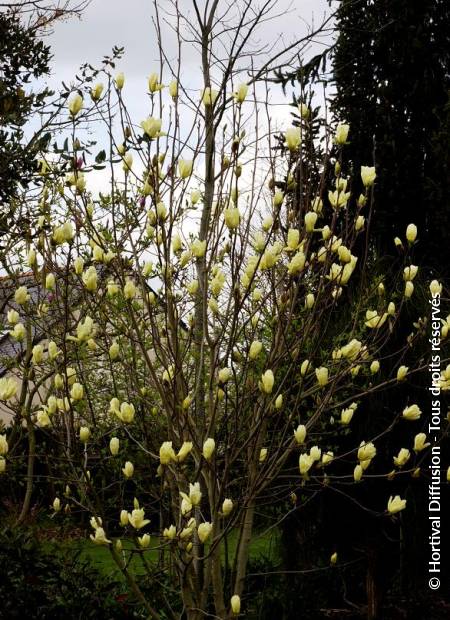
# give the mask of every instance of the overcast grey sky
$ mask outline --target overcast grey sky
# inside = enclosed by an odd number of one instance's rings
[[[146,78],[158,65],[158,54],[152,18],[153,12],[153,0],[93,0],[82,16],[81,20],[73,19],[56,25],[54,32],[49,39],[54,55],[51,85],[55,86],[63,80],[70,83],[81,64],[87,62],[97,66],[105,54],[109,54],[114,45],[125,46],[125,53],[118,66],[118,70],[123,70],[126,76],[127,98],[135,98],[132,113],[145,115],[145,106]],[[258,33],[259,41],[266,46],[288,44],[306,34],[309,28],[318,26],[330,12],[327,0],[278,0],[274,19],[262,26]],[[184,79],[195,81],[198,76],[199,63],[192,46],[186,45],[183,50]],[[186,14],[192,14],[192,23],[196,23],[191,0],[179,0],[179,5]],[[310,47],[306,55],[307,58],[324,47],[319,41]],[[162,24],[168,47],[173,43],[169,27]],[[170,7],[170,0],[158,0],[162,10]],[[220,0],[219,9],[228,5],[228,1]],[[321,38],[322,44],[329,41],[329,36]],[[254,5],[256,9],[261,3],[255,0]],[[198,4],[204,5],[204,0]]]

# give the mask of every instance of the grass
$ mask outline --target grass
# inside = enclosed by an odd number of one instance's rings
[[[105,575],[120,578],[121,574],[107,547],[95,545],[91,540],[83,539],[65,542],[66,548],[78,551],[82,560],[88,560],[91,565]],[[250,545],[250,559],[268,558],[271,562],[276,562],[278,558],[278,544],[279,534],[275,529],[267,533],[256,534]],[[132,540],[123,540],[122,544],[129,566],[134,574],[141,575],[145,574],[146,570],[139,553],[132,553],[130,559],[130,552],[134,547]],[[238,533],[235,529],[229,535],[227,540],[229,561],[233,558],[238,543]],[[145,558],[149,564],[155,564],[158,559],[158,550],[150,548],[143,552]],[[221,549],[223,561],[225,561],[225,550],[223,543]]]

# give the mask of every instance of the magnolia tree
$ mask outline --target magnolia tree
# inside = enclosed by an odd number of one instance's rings
[[[266,20],[269,2],[258,13],[249,1],[220,14],[217,1],[201,11],[194,1],[191,15],[184,19],[174,4],[177,59],[166,57],[157,9],[155,19],[161,66],[148,77],[149,117],[135,124],[126,106],[126,78],[104,67],[101,82],[80,84],[67,100],[72,132],[63,150],[42,154],[42,188],[29,235],[4,261],[15,282],[6,317],[19,354],[8,378],[0,379],[1,398],[16,416],[12,432],[0,442],[2,471],[8,472],[16,438],[26,430],[29,445],[25,496],[19,521],[27,514],[32,498],[37,429],[54,440],[57,493],[52,506],[56,523],[65,511],[88,513],[93,543],[106,546],[149,617],[228,618],[244,613],[246,573],[258,505],[269,497],[287,510],[287,500],[298,487],[361,483],[373,474],[378,441],[398,425],[416,425],[415,436],[395,448],[392,472],[418,473],[428,444],[418,404],[406,401],[382,432],[339,452],[339,437],[351,424],[363,397],[403,381],[420,367],[401,364],[404,357],[425,333],[425,322],[420,319],[404,342],[391,344],[403,306],[411,303],[418,267],[410,262],[417,231],[412,223],[402,241],[405,262],[398,273],[371,272],[369,229],[372,185],[376,182],[376,168],[369,165],[358,171],[365,191],[359,196],[352,193],[353,180],[340,174],[351,129],[344,123],[320,137],[327,148],[319,184],[312,185],[304,171],[313,113],[301,95],[292,126],[275,127],[270,105],[260,81],[283,57],[274,53],[270,62],[250,44],[258,26]],[[157,610],[136,581],[128,560],[137,554],[148,573],[164,587],[179,591],[179,606],[166,596]],[[200,52],[201,85],[192,91],[183,81],[185,41]],[[386,494],[385,503],[370,509],[389,519],[407,507],[405,497]],[[106,147],[94,160],[85,129],[104,134]],[[441,283],[430,283],[431,297],[440,298]],[[114,512],[106,508],[106,495],[113,496]],[[450,381],[448,370],[440,377],[443,387]],[[440,335],[445,339],[450,322],[445,321]],[[103,183],[100,193],[92,191],[95,183]],[[24,262],[31,271],[23,275]]]

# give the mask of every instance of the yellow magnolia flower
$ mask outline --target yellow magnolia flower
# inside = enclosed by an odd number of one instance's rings
[[[189,177],[192,173],[193,167],[193,161],[191,160],[180,159],[178,162],[178,166],[179,174],[180,178],[185,179]]]
[[[132,462],[128,461],[127,461],[122,469],[122,471],[123,473],[126,478],[130,478],[133,476],[134,472],[134,466]]]
[[[274,376],[272,370],[268,369],[263,374],[261,378],[261,389],[264,393],[269,394],[271,393],[274,385]]]
[[[160,463],[163,465],[168,465],[172,461],[176,462],[177,458],[174,450],[172,446],[172,441],[166,441],[161,444],[159,452],[160,458]]]
[[[421,411],[417,404],[412,404],[414,405],[409,406],[404,409],[402,413],[402,417],[407,420],[412,421],[418,420],[420,417],[422,412]]]
[[[405,448],[401,448],[397,456],[393,457],[394,464],[398,467],[403,467],[409,459],[410,457],[410,452],[409,450]]]
[[[212,524],[208,522],[203,522],[198,526],[197,531],[200,542],[202,543],[206,542],[206,541],[210,535],[212,530]]]
[[[74,118],[76,117],[81,110],[83,106],[83,99],[80,94],[77,93],[72,96],[68,103],[68,107],[70,115]]]
[[[286,130],[285,135],[285,143],[288,149],[292,151],[297,150],[301,143],[301,131],[300,127],[291,127]]]
[[[241,608],[241,601],[239,595],[235,594],[231,597],[231,598],[230,602],[231,610],[234,615],[239,615]]]
[[[127,522],[135,529],[140,529],[150,522],[149,520],[144,518],[145,517],[145,513],[144,509],[140,508],[136,508],[130,513],[127,514],[128,518]]]
[[[112,437],[109,445],[110,451],[113,456],[115,456],[118,454],[120,446],[120,440],[116,437]]]
[[[314,462],[313,458],[309,455],[305,453],[300,455],[299,460],[299,470],[301,475],[305,475],[311,468]]]
[[[203,445],[203,449],[202,453],[205,459],[208,461],[210,460],[215,450],[215,442],[213,438],[207,438],[204,443]]]
[[[334,142],[339,145],[344,145],[347,141],[349,130],[349,124],[339,123],[336,129],[335,138],[334,137]]]
[[[297,443],[297,444],[302,445],[304,442],[306,437],[307,431],[306,426],[304,425],[300,425],[295,429],[294,433],[294,437]]]
[[[361,166],[361,177],[363,184],[365,187],[369,187],[373,185],[376,177],[376,174],[375,167],[363,166]]]
[[[391,496],[388,501],[388,504],[387,509],[389,513],[391,515],[401,511],[402,510],[406,507],[406,500],[402,499],[401,499],[399,495],[395,496],[396,497]]]

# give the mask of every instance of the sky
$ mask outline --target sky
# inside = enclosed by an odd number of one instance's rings
[[[154,3],[150,0],[93,0],[79,19],[74,18],[57,24],[47,40],[53,52],[52,73],[48,84],[57,90],[62,81],[70,85],[82,64],[87,62],[99,67],[103,57],[110,54],[114,45],[126,48],[117,66],[117,71],[123,71],[126,79],[123,96],[133,121],[137,124],[150,114],[147,86],[147,76],[159,68],[158,49],[153,18],[155,14]],[[274,0],[275,7],[272,13],[273,17],[261,26],[251,43],[256,48],[277,50],[292,43],[318,27],[330,13],[327,0]],[[202,83],[199,56],[194,45],[186,41],[182,49],[182,80],[192,91],[194,98],[198,98]],[[283,95],[280,85],[272,85],[270,95],[270,111],[274,126],[281,130],[291,123],[291,95]],[[174,24],[171,0],[157,0],[160,11],[164,49],[171,61],[176,57],[176,42],[171,28]],[[319,36],[305,51],[303,61],[323,50],[331,41],[331,33]],[[180,9],[186,16],[189,23],[196,24],[192,0],[178,0]],[[107,186],[107,173],[103,172],[90,177],[95,186],[89,188],[100,191]],[[219,13],[228,7],[228,0],[219,0]],[[258,0],[252,0],[252,9],[257,9],[262,3]],[[252,60],[256,63],[262,62],[263,57],[255,56]],[[172,77],[169,72],[163,81],[167,84]],[[199,0],[198,4],[202,7],[207,0]]]
[[[146,77],[159,66],[155,32],[152,20],[154,13],[152,0],[93,0],[80,18],[57,24],[49,39],[53,54],[53,73],[50,83],[55,87],[63,80],[70,84],[81,63],[99,64],[103,56],[109,54],[114,45],[123,46],[126,51],[117,68],[125,72],[127,94],[132,103],[132,112],[146,117]],[[273,20],[263,25],[258,34],[259,40],[265,45],[289,44],[307,33],[308,29],[317,27],[330,12],[327,0],[277,0]],[[194,84],[199,74],[199,60],[192,45],[186,44],[183,49],[183,76],[186,81]],[[179,0],[180,9],[187,14],[191,22],[195,22],[191,0]],[[330,41],[330,35],[321,38],[322,43],[313,44],[306,53],[306,59],[320,50]],[[174,41],[168,25],[162,23],[162,29],[169,55]],[[163,11],[172,9],[170,0],[158,0],[158,5]],[[228,6],[227,0],[220,0],[219,8]],[[261,4],[256,0],[251,4],[257,7]],[[200,6],[205,5],[205,0],[200,0]],[[165,21],[172,21],[168,15]],[[277,99],[281,91],[276,92]]]

